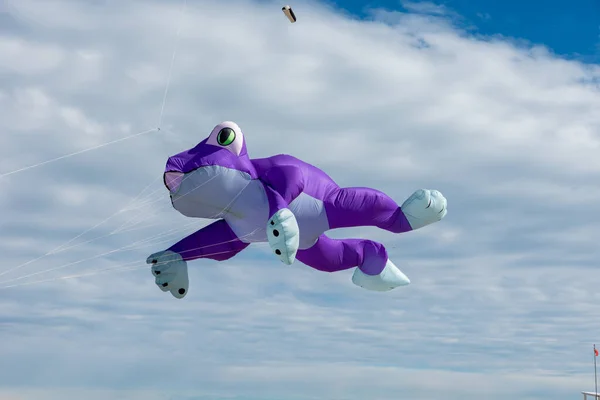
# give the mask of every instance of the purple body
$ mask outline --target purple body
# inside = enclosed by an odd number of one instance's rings
[[[266,234],[267,221],[280,209],[289,208],[297,218],[300,235],[300,246],[295,258],[311,267],[322,271],[331,272],[358,267],[367,275],[376,275],[382,272],[388,258],[385,247],[377,242],[365,239],[332,239],[323,234],[330,229],[364,226],[374,226],[396,233],[411,231],[411,227],[399,205],[386,194],[374,189],[359,187],[341,188],[323,171],[292,156],[282,155],[259,159],[249,159],[243,134],[235,123],[226,122],[216,126],[209,137],[193,148],[169,158],[165,169],[165,184],[170,191],[173,206],[184,215],[218,220],[173,245],[168,249],[180,254],[186,260],[205,258],[221,261],[229,259],[247,247],[250,243],[267,241]]]

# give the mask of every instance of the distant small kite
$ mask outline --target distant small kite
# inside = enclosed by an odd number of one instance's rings
[[[293,23],[297,21],[295,14],[289,5],[287,5],[283,7],[282,10],[291,23]]]

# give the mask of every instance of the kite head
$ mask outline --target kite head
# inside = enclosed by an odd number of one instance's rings
[[[257,174],[255,169],[248,156],[243,133],[239,126],[235,122],[225,121],[215,126],[212,130],[209,136],[193,148],[180,153],[168,158],[164,177],[165,185],[172,191],[178,187],[183,175],[205,167],[217,166],[246,173],[252,178],[256,178]]]

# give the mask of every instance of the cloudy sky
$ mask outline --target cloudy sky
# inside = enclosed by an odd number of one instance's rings
[[[534,9],[483,4],[478,10],[464,2],[388,4],[296,2],[292,4],[299,21],[290,25],[278,2],[239,0],[176,1],[4,0],[0,5],[0,251],[0,400],[110,399],[159,400],[438,399],[567,399],[594,388],[592,344],[600,340],[599,208],[600,196],[600,65],[597,58],[599,7],[583,0],[569,3],[576,11],[535,14]],[[398,235],[367,228],[331,232],[334,237],[368,237],[385,242],[393,261],[411,278],[412,284],[388,293],[368,292],[350,283],[351,270],[327,275],[296,262],[287,267],[269,253],[267,244],[254,245],[226,263],[198,260],[190,263],[190,292],[182,301],[160,291],[143,260],[210,221],[186,219],[173,210],[160,178],[167,157],[197,144],[222,120],[235,120],[244,131],[252,158],[287,152],[325,169],[341,186],[369,186],[385,191],[400,203],[417,188],[439,189],[448,199],[449,211],[444,221],[416,232]],[[121,139],[128,139],[31,168],[22,169]]]

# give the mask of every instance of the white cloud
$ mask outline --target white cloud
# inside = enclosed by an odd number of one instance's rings
[[[414,2],[404,1],[400,3],[407,10],[411,12],[422,14],[442,15],[446,15],[450,12],[444,5],[436,4],[432,2],[425,1],[419,2]]]
[[[87,242],[0,276],[0,286],[21,283],[16,278],[48,269],[23,281],[83,274],[128,263],[140,269],[2,289],[0,324],[4,346],[0,347],[0,399],[111,398],[135,399],[314,398],[426,398],[563,398],[589,386],[593,333],[598,331],[597,217],[599,162],[600,94],[593,84],[600,67],[562,60],[540,46],[531,48],[504,38],[483,38],[451,25],[456,18],[449,9],[434,16],[373,10],[373,22],[352,20],[314,2],[293,6],[300,20],[292,26],[273,3],[203,1],[187,4],[161,131],[1,178],[5,188],[0,195],[0,247],[5,260],[1,273],[49,251],[120,210],[151,182],[133,205],[68,245]],[[195,145],[221,120],[235,120],[244,129],[252,158],[288,152],[323,168],[343,186],[370,186],[385,191],[400,203],[418,187],[438,188],[449,198],[449,214],[441,224],[398,236],[367,227],[333,232],[334,237],[367,237],[385,242],[392,258],[414,284],[386,294],[363,291],[350,283],[351,271],[327,275],[297,263],[288,267],[274,259],[265,245],[254,245],[227,263],[190,262],[191,293],[181,302],[157,290],[143,260],[207,222],[189,220],[173,211],[159,177],[168,156]],[[18,0],[7,3],[12,23],[0,32],[0,174],[152,128],[158,121],[181,6],[170,2],[82,2]]]
[[[23,75],[32,75],[39,74],[53,70],[60,66],[64,58],[64,53],[63,49],[56,45],[52,46],[46,46],[27,42],[21,39],[6,37],[0,43],[0,66],[5,72],[22,74]]]

